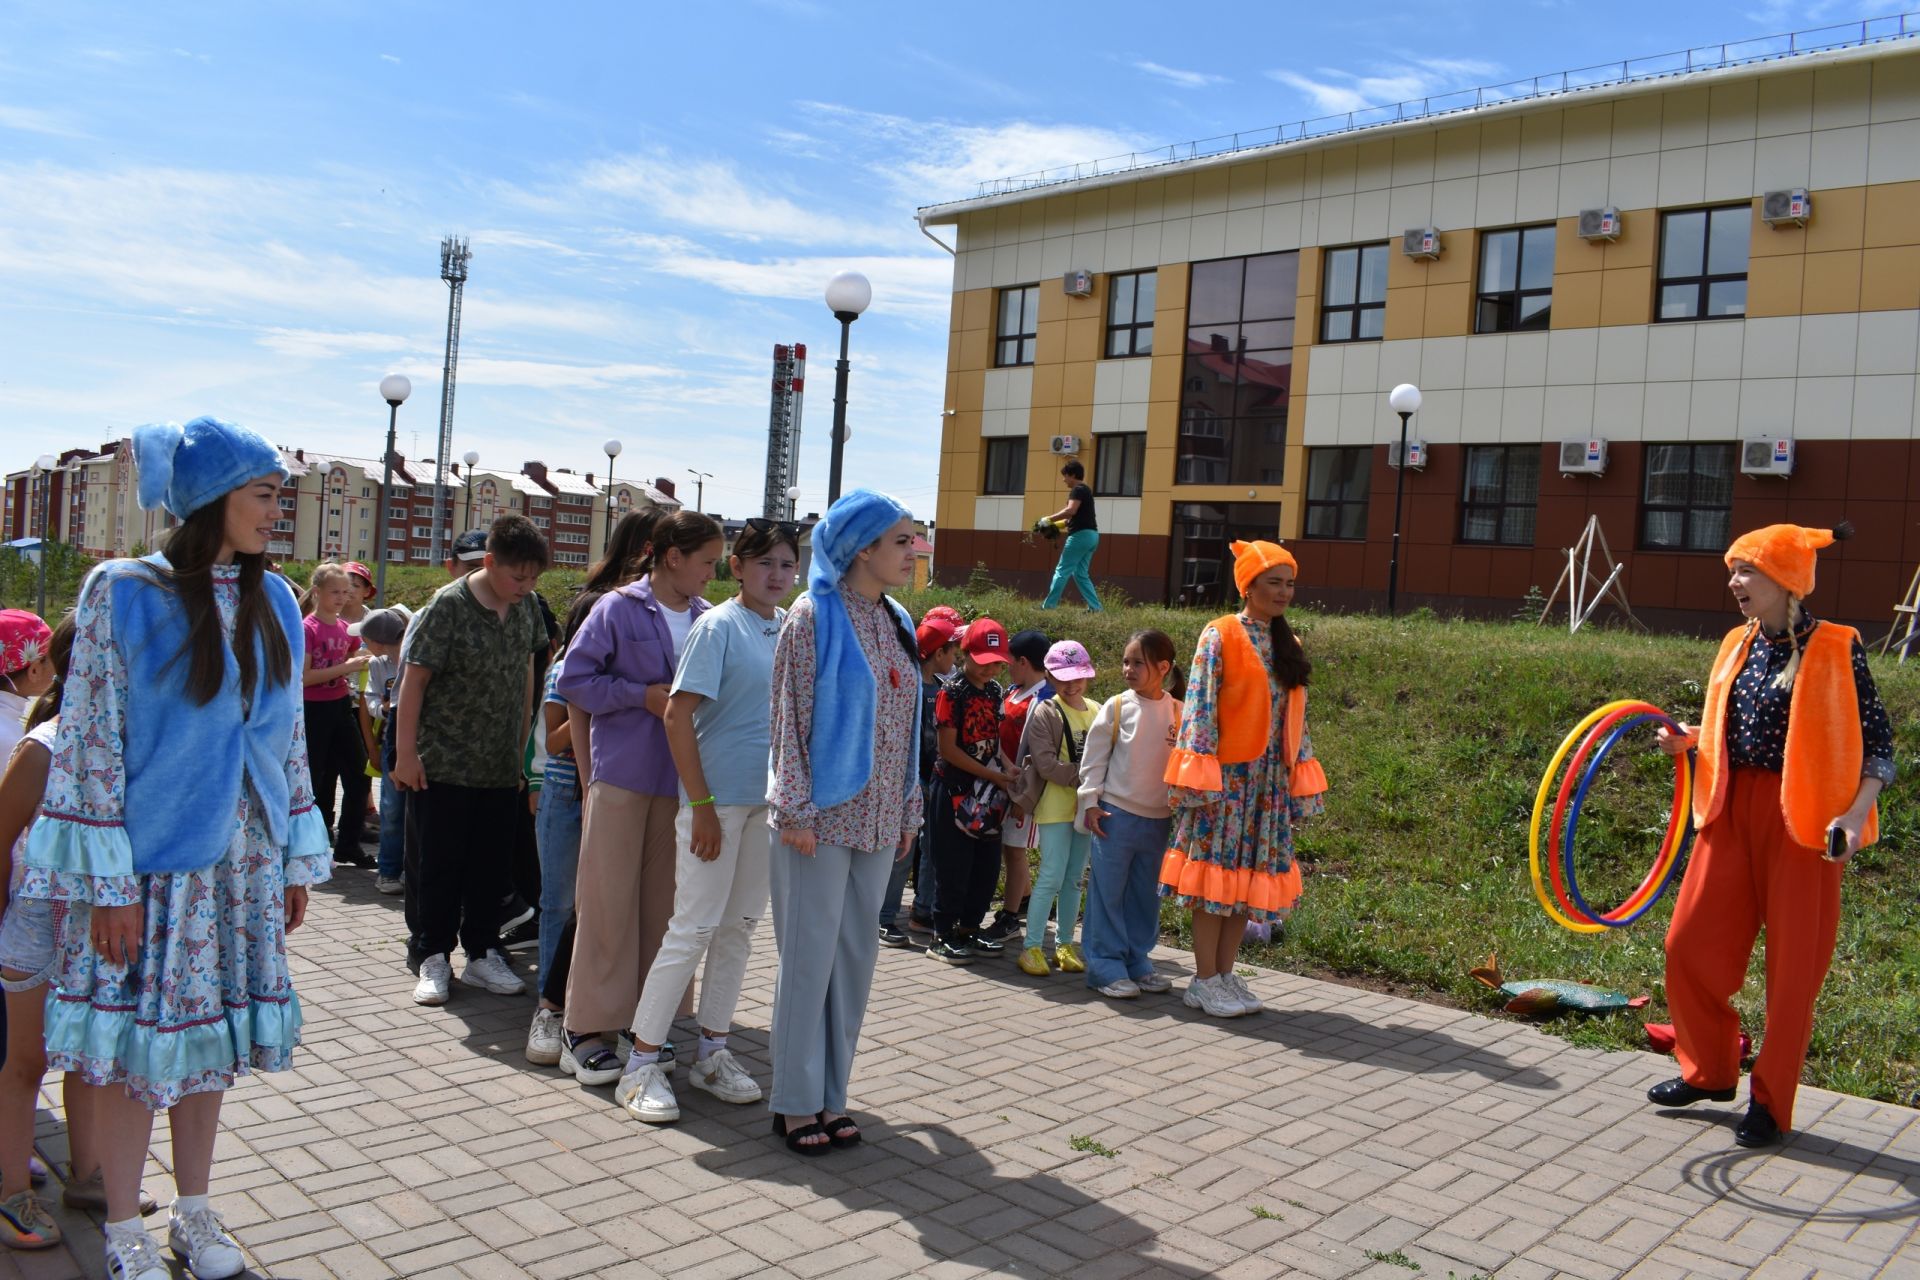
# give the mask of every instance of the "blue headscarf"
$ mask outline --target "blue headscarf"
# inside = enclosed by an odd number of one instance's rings
[[[877,686],[872,668],[862,649],[840,594],[840,582],[862,550],[911,513],[895,499],[875,491],[859,488],[835,502],[812,531],[808,592],[813,602],[816,657],[815,712],[809,738],[813,805],[823,810],[846,802],[864,791],[871,777]],[[912,629],[899,606],[889,602],[897,618]],[[909,776],[917,779],[917,770],[909,767]]]
[[[274,473],[284,482],[289,472],[277,448],[256,431],[205,415],[182,426],[171,423],[150,424],[134,428],[133,443],[138,479],[138,505],[146,511],[161,507],[180,520],[257,477]]]

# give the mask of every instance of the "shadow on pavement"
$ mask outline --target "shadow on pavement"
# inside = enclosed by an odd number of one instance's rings
[[[1689,1186],[1754,1211],[1808,1222],[1863,1223],[1920,1219],[1920,1164],[1850,1143],[1819,1138],[1816,1134],[1791,1134],[1780,1147],[1752,1150],[1733,1148],[1723,1152],[1693,1157],[1683,1166],[1682,1177]],[[1847,1209],[1825,1206],[1811,1211],[1804,1200],[1796,1201],[1746,1186],[1748,1175],[1755,1173],[1778,1159],[1847,1176],[1847,1189],[1857,1196],[1860,1192],[1851,1179],[1861,1177],[1885,1184],[1889,1199],[1904,1192],[1908,1198],[1874,1208]],[[1709,1121],[1731,1130],[1740,1112],[1671,1111],[1662,1113]]]

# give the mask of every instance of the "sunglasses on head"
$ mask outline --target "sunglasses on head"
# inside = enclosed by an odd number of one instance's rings
[[[797,522],[778,520],[765,517],[753,517],[747,519],[744,524],[746,530],[758,533],[776,531],[797,542],[801,532],[801,525]]]

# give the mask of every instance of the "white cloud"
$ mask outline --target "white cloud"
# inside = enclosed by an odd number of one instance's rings
[[[1135,69],[1168,82],[1178,87],[1192,89],[1206,88],[1213,85],[1230,83],[1229,78],[1221,75],[1173,68],[1151,61],[1142,60],[1132,63]]]
[[[402,63],[401,57],[386,53],[382,53],[378,55],[381,60],[393,64],[398,65]]]
[[[847,220],[818,205],[804,205],[745,182],[731,164],[708,160],[685,160],[662,150],[630,154],[588,166],[579,180],[586,189],[636,204],[662,221],[749,241],[771,241],[802,244],[883,242],[900,238],[896,230]]]
[[[69,124],[58,115],[37,109],[0,104],[0,128],[55,137],[81,138],[86,136],[83,132]]]
[[[1481,85],[1501,74],[1499,65],[1470,59],[1433,58],[1429,59],[1407,59],[1394,63],[1376,65],[1361,73],[1323,67],[1311,76],[1288,70],[1269,70],[1267,76],[1300,92],[1322,113],[1339,114]]]
[[[667,275],[694,280],[739,296],[818,302],[825,281],[839,270],[852,269],[865,273],[874,284],[873,314],[893,313],[923,322],[945,324],[950,315],[953,260],[937,251],[914,256],[783,257],[753,260],[718,255],[682,238],[636,235],[627,240],[645,268]]]
[[[545,390],[598,390],[637,383],[677,380],[684,376],[681,371],[669,367],[636,363],[617,363],[582,365],[533,360],[462,355],[457,374],[458,386],[514,386]]]
[[[300,358],[325,359],[352,353],[399,353],[411,350],[414,344],[399,335],[375,332],[351,332],[275,327],[266,329],[258,338],[260,345],[284,355]]]

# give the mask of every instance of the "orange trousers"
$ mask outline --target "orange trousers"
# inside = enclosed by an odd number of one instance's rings
[[[1814,1007],[1833,955],[1839,922],[1842,867],[1795,843],[1787,833],[1780,807],[1781,774],[1764,770],[1734,767],[1723,812],[1699,834],[1685,874],[1666,941],[1666,985],[1683,1079],[1698,1088],[1719,1089],[1738,1084],[1740,1020],[1730,1001],[1742,986],[1758,931],[1765,926],[1765,1028],[1749,1091],[1783,1130],[1791,1127],[1793,1106],[1811,1033]]]

